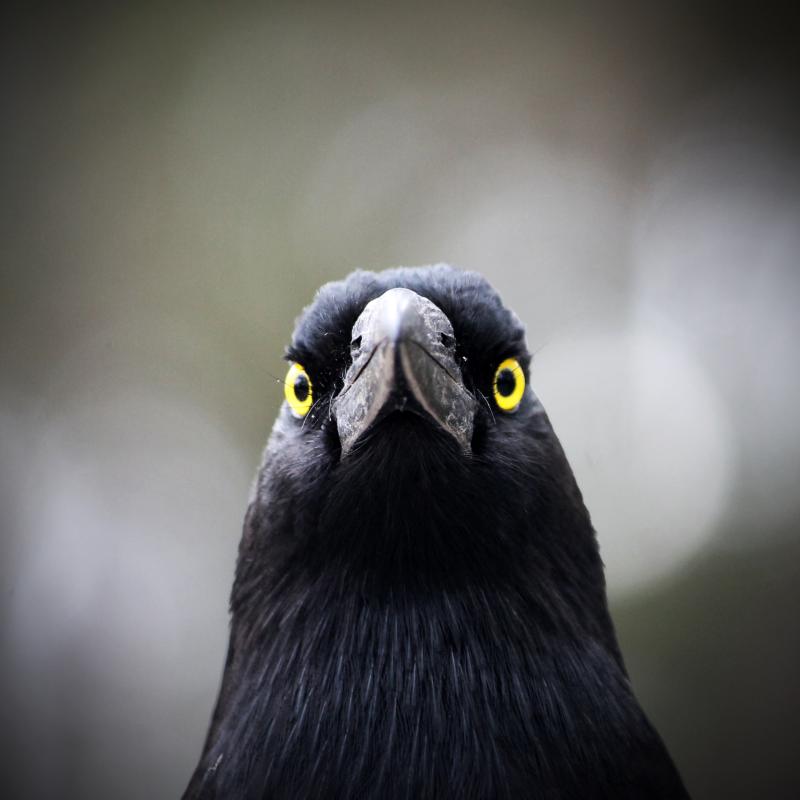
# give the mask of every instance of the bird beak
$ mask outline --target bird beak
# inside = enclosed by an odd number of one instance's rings
[[[464,453],[470,452],[476,402],[474,396],[465,388],[455,356],[455,340],[452,326],[446,315],[431,301],[406,288],[394,288],[368,303],[353,327],[351,345],[352,363],[346,374],[343,387],[332,406],[338,429],[343,456],[347,455],[361,435],[391,411],[420,410],[456,439]]]

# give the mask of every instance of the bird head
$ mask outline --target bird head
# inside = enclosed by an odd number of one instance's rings
[[[571,608],[606,622],[603,574],[594,534],[569,466],[530,381],[530,359],[521,322],[482,276],[441,265],[432,267],[396,269],[378,273],[360,271],[323,287],[299,318],[287,354],[286,399],[270,438],[244,530],[238,595],[261,584],[266,572],[275,580],[300,568],[307,577],[329,573],[364,586],[461,587],[479,585],[535,585],[553,614]]]
[[[443,266],[429,268],[392,270],[382,273],[355,272],[345,281],[325,285],[300,318],[288,354],[291,365],[285,384],[286,404],[279,427],[301,435],[316,428],[326,440],[331,456],[341,463],[354,457],[370,459],[398,425],[430,438],[429,446],[455,459],[468,460],[486,447],[485,437],[500,416],[522,420],[536,410],[536,399],[530,391],[526,392],[529,357],[521,324],[482,277]]]

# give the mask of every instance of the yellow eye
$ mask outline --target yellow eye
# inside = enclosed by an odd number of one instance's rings
[[[521,366],[515,358],[508,358],[499,365],[495,373],[493,384],[493,396],[498,407],[505,412],[515,412],[520,403],[525,389],[525,377]]]
[[[312,385],[309,376],[303,367],[297,363],[293,363],[287,373],[284,383],[284,392],[286,401],[295,417],[302,418],[306,416],[313,403]]]

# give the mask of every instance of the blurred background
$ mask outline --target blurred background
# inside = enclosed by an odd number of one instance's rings
[[[528,2],[485,5],[140,2],[97,7],[18,2],[4,14],[0,45],[3,83],[0,352],[0,681],[2,794],[10,798],[177,798],[197,761],[218,685],[227,641],[227,600],[249,487],[281,398],[282,353],[296,316],[320,284],[352,270],[445,261],[484,273],[527,325],[534,383],[566,448],[598,530],[615,618],[634,686],[697,798],[800,797],[797,730],[800,663],[800,368],[800,220],[799,29],[791,20],[750,4]]]

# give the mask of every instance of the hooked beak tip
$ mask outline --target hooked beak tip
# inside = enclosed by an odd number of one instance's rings
[[[391,410],[404,410],[410,397],[438,425],[456,438],[464,453],[470,450],[476,401],[464,386],[459,367],[456,363],[453,330],[449,319],[433,302],[408,289],[394,288],[367,304],[353,327],[352,337],[357,346],[341,392],[332,405],[344,456],[351,450],[357,439]]]

